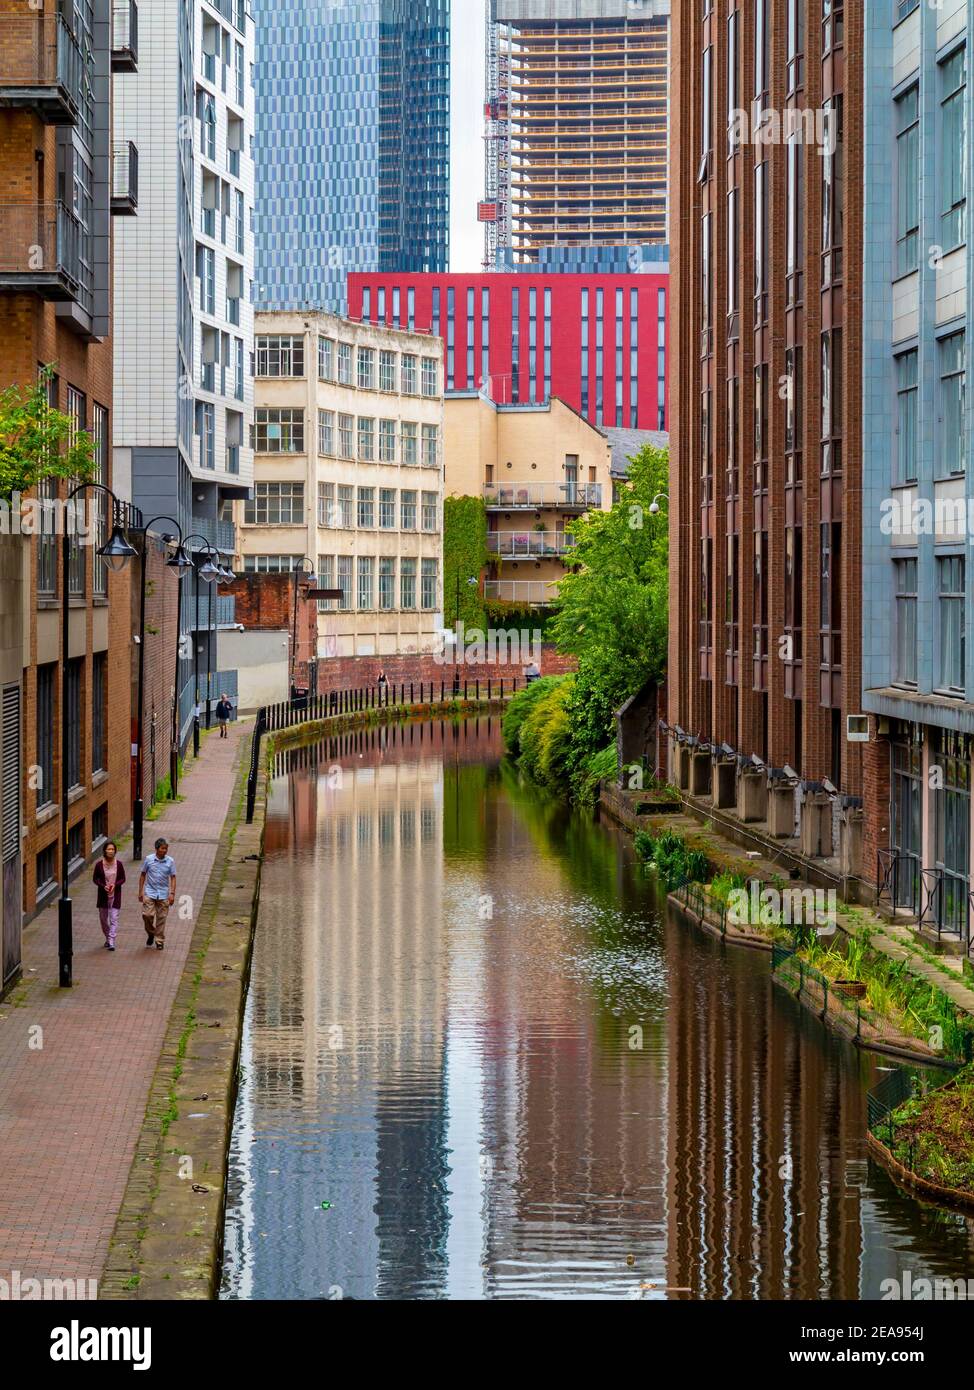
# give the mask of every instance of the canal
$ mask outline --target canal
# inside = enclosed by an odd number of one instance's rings
[[[484,718],[363,731],[280,756],[269,794],[263,886],[242,1050],[242,1079],[233,1129],[222,1296],[231,1299],[465,1299],[498,1298],[851,1299],[880,1297],[887,1279],[974,1276],[973,1223],[904,1196],[866,1153],[866,1091],[885,1074],[880,1063],[832,1035],[771,983],[765,954],[726,947],[666,910],[623,833],[524,789],[502,759],[498,720]]]

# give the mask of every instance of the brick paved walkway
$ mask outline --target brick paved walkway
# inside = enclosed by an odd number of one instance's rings
[[[146,950],[137,897],[138,866],[131,862],[131,842],[122,853],[127,875],[116,953],[104,951],[89,871],[72,884],[74,911],[74,989],[57,989],[57,903],[34,920],[25,931],[24,982],[0,1007],[0,1280],[19,1269],[21,1277],[93,1279],[101,1274],[144,1114],[147,1097],[195,923],[178,919],[178,902],[187,893],[196,912],[202,902],[231,797],[236,752],[250,725],[232,724],[227,741],[214,732],[204,740],[198,765],[189,758],[180,791],[187,798],[145,825],[144,847],[149,853],[159,834],[166,834],[177,869],[177,905],[169,916],[166,951]],[[38,1024],[43,1030],[43,1048],[34,1051],[29,1041]]]

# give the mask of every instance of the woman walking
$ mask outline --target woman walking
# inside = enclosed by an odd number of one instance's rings
[[[117,858],[117,847],[114,841],[108,841],[104,846],[102,858],[95,865],[93,881],[98,890],[97,904],[101,926],[105,939],[105,949],[115,952],[116,940],[122,896],[122,888],[126,878],[124,866]]]

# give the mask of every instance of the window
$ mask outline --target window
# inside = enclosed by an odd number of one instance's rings
[[[344,529],[351,529],[353,525],[353,512],[354,488],[350,485],[338,485],[338,525]]]
[[[366,390],[375,390],[375,371],[376,355],[374,349],[359,347],[357,355],[357,384],[359,389]]]
[[[337,375],[339,384],[348,386],[352,386],[352,345],[339,341],[337,353]]]
[[[56,844],[51,844],[38,854],[36,860],[36,895],[38,899],[55,886],[56,880]]]
[[[836,328],[822,334],[821,389],[821,474],[825,476],[841,474],[842,468],[843,397],[842,392],[842,329]]]
[[[940,631],[938,685],[941,689],[963,693],[965,688],[965,565],[963,556],[939,558],[937,563],[939,596],[939,627]]]
[[[402,465],[407,466],[416,466],[418,462],[417,425],[411,422],[401,422]]]
[[[427,532],[436,532],[438,528],[438,497],[436,493],[423,491],[422,496],[422,510],[421,515],[422,531]]]
[[[966,46],[962,46],[940,65],[941,89],[941,204],[942,241],[945,252],[953,249],[966,241],[966,172],[967,146],[964,110],[966,87]]]
[[[409,354],[403,354],[401,358],[401,389],[403,394],[412,395],[417,394],[417,356]]]
[[[37,491],[40,502],[40,534],[38,539],[37,588],[39,596],[52,596],[56,593],[58,548],[57,541],[57,517],[54,505],[58,495],[57,478],[47,477],[40,480]]]
[[[918,418],[918,352],[914,350],[895,357],[895,368],[897,399],[897,445],[894,469],[894,485],[900,485],[915,482],[918,477],[917,450]]]
[[[417,492],[413,490],[402,490],[401,495],[401,530],[406,531],[415,531],[417,522]]]
[[[357,524],[360,529],[373,529],[375,525],[375,488],[364,488],[360,487],[358,491],[357,506]]]
[[[414,610],[416,606],[416,585],[417,563],[415,558],[403,557],[400,562],[400,607],[405,610]]]
[[[358,420],[358,461],[372,462],[375,460],[375,419],[360,416]]]
[[[319,482],[317,497],[317,519],[319,527],[330,527],[335,524],[335,485],[331,483]]]
[[[352,584],[353,556],[337,556],[337,588],[341,590],[342,596],[338,606],[339,610],[346,611],[351,609],[352,603]]]
[[[304,341],[303,337],[259,336],[257,340],[257,376],[268,378],[304,377]]]
[[[916,559],[906,559],[894,562],[895,582],[895,641],[893,667],[893,679],[895,683],[915,685],[917,681],[917,573],[918,563]]]
[[[108,597],[108,569],[97,556],[97,550],[107,542],[109,533],[109,516],[112,504],[106,493],[94,491],[90,494],[94,517],[94,546],[96,553],[93,563],[93,593],[99,597]],[[93,421],[92,434],[95,470],[93,480],[104,485],[108,483],[108,410],[96,403],[93,407]]]
[[[397,355],[394,351],[382,350],[379,355],[379,389],[383,392],[392,393],[396,391],[396,359]]]
[[[37,667],[36,727],[37,731],[37,750],[36,754],[38,770],[37,805],[38,809],[55,801],[54,761],[55,693],[55,683],[58,669],[56,662]]]
[[[828,135],[822,150],[822,284],[826,285],[840,281],[843,273],[844,203],[844,114],[843,99],[840,93],[824,103],[823,109]]]
[[[394,557],[379,557],[379,609],[385,611],[393,610],[395,604],[395,580],[396,562]]]
[[[354,455],[354,418],[350,415],[340,413],[338,417],[339,429],[339,456],[343,459],[352,459]]]
[[[438,560],[434,558],[423,558],[422,563],[421,594],[421,604],[423,611],[432,611],[437,608],[438,586]]]
[[[395,529],[396,523],[396,490],[383,488],[379,493],[379,528],[384,529]]]
[[[325,338],[319,338],[318,347],[318,375],[321,380],[330,381],[335,381],[335,341]]]
[[[438,364],[435,358],[425,357],[422,360],[422,394],[426,397],[435,397],[437,393]]]
[[[64,712],[68,731],[68,741],[66,774],[68,791],[81,785],[82,772],[81,763],[81,736],[83,724],[82,688],[83,668],[84,662],[83,657],[69,661],[67,668],[66,693],[66,708]]]
[[[335,451],[335,412],[319,409],[318,416],[318,450],[321,455],[333,456]]]
[[[764,323],[767,316],[768,264],[768,162],[764,161],[756,167],[754,180],[754,289],[756,323]]]
[[[374,584],[375,562],[373,556],[359,556],[357,564],[358,580],[358,609],[362,611],[372,610],[374,606]]]
[[[274,408],[267,407],[255,409],[255,450],[260,453],[302,453],[304,449],[304,410],[293,408]]]
[[[92,812],[92,850],[107,839],[108,827],[108,811],[107,802]]]
[[[897,275],[904,275],[918,268],[920,209],[919,138],[919,88],[913,87],[895,102],[897,138],[896,143]]]
[[[940,383],[940,430],[939,451],[941,462],[942,476],[961,474],[965,471],[966,454],[964,444],[966,401],[966,349],[964,332],[958,332],[940,341],[939,348]]]
[[[215,253],[213,249],[198,245],[196,258],[197,262],[197,275],[199,282],[199,308],[203,312],[211,315],[215,314]]]
[[[256,482],[254,500],[245,503],[245,520],[248,524],[267,525],[301,525],[304,521],[304,484],[300,482]]]
[[[438,467],[438,426],[423,424],[423,466],[428,467]]]
[[[389,419],[379,421],[379,458],[381,462],[393,463],[396,459],[396,421]]]
[[[250,573],[290,573],[298,568],[301,556],[293,555],[249,555],[244,557],[244,571]]]
[[[107,654],[103,652],[94,653],[92,668],[92,773],[103,772],[107,767]]]
[[[334,556],[330,555],[318,556],[318,587],[322,589],[335,589],[334,572]],[[318,612],[321,613],[333,610],[333,600],[324,600],[318,599]]]
[[[77,531],[72,531],[69,547],[69,595],[77,597],[85,596],[86,588],[86,550]],[[87,426],[87,400],[85,394],[68,385],[67,390],[67,413],[70,419],[69,442],[73,445]],[[79,523],[84,517],[84,499],[80,496],[72,503],[71,514]]]

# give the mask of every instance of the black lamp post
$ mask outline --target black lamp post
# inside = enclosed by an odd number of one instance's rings
[[[105,493],[112,501],[112,530],[110,538],[96,553],[112,572],[121,572],[137,552],[127,539],[120,523],[120,503],[115,494],[105,484],[86,482],[73,489],[68,496],[64,517],[62,544],[62,581],[61,602],[62,620],[60,717],[61,721],[61,894],[58,905],[58,934],[59,986],[66,989],[72,987],[73,930],[73,910],[68,888],[69,846],[68,814],[69,810],[69,769],[72,730],[68,716],[68,671],[70,648],[70,561],[71,543],[69,515],[77,509],[71,507],[77,497],[91,487]],[[73,732],[80,736],[80,731],[76,725]]]
[[[297,634],[297,622],[300,580],[300,575],[310,573],[305,567],[310,565],[312,574],[317,575],[317,567],[316,562],[306,555],[298,563],[293,572],[295,576],[294,586],[295,590],[294,596],[289,684],[289,698],[293,699],[295,690],[295,673]]]
[[[199,619],[199,585],[200,579],[211,586],[220,579],[222,571],[214,561],[217,552],[211,543],[202,535],[194,534],[185,538],[184,545],[194,541],[200,541],[205,549],[206,558],[203,564],[195,566],[194,602],[196,611],[193,622],[194,644],[195,699],[193,736],[194,744],[194,757],[198,759],[200,750],[200,721],[199,716],[200,696],[199,649],[198,633]],[[207,687],[208,705],[211,679],[212,649],[211,631],[207,632]],[[209,602],[209,621],[212,619],[212,601]],[[212,588],[209,599],[212,600]]]
[[[179,668],[181,641],[181,581],[192,565],[183,548],[181,526],[172,516],[159,516],[146,523],[143,529],[143,543],[140,610],[136,752],[136,783],[133,807],[133,857],[137,862],[142,856],[144,813],[143,786],[143,743],[145,668],[145,619],[149,533],[154,523],[162,521],[172,522],[177,536],[163,535],[162,539],[168,545],[176,541],[177,552],[166,560],[167,567],[174,570],[177,576],[177,613],[174,676],[174,691],[172,705],[170,763],[170,795],[174,801],[177,795],[179,750],[178,745]]]

